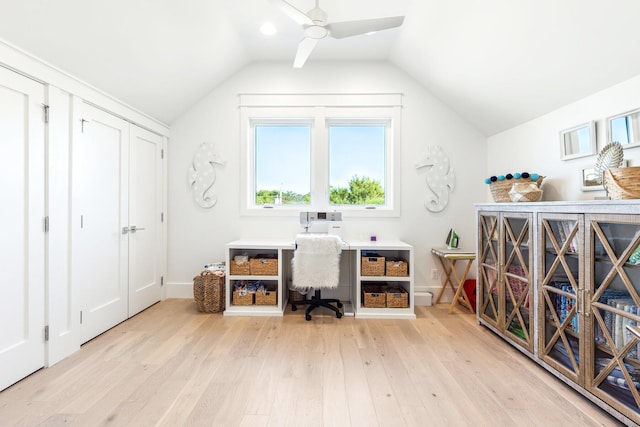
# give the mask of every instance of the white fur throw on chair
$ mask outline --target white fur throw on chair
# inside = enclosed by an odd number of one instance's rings
[[[299,234],[296,238],[296,247],[292,262],[293,282],[293,286],[299,288],[336,288],[339,283],[339,268],[341,248],[341,239],[337,236],[329,235]]]

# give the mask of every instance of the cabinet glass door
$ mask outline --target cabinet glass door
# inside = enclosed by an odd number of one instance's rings
[[[583,215],[563,215],[541,214],[539,221],[542,253],[541,257],[538,306],[540,326],[539,331],[539,346],[538,353],[542,360],[578,384],[583,384],[584,370],[582,365],[584,350],[584,343],[579,334],[584,330],[582,312],[579,300],[582,290],[580,286],[583,281],[582,259],[581,255],[583,240]]]
[[[482,318],[494,326],[497,326],[498,320],[499,307],[498,256],[498,218],[497,214],[487,213],[480,213],[478,217],[479,227],[479,234],[478,262],[479,276],[478,278],[480,291],[478,297],[480,298],[479,307],[480,307],[479,314]]]
[[[638,420],[640,413],[640,301],[639,295],[640,285],[640,215],[592,215],[587,217],[589,226],[588,245],[593,257],[587,264],[590,289],[589,298],[589,336],[591,360],[589,366],[587,385],[591,392],[623,413]]]
[[[500,312],[504,313],[504,321],[505,335],[530,351],[533,351],[533,342],[531,330],[533,317],[530,308],[530,299],[532,290],[531,283],[531,259],[532,255],[530,238],[532,214],[513,214],[504,214],[501,222],[504,245],[502,280],[504,295],[500,302],[503,308]]]

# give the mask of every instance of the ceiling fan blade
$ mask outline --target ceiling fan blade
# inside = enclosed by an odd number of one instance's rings
[[[394,17],[390,17],[364,20],[340,22],[328,24],[325,28],[329,29],[330,36],[337,39],[379,31],[393,28],[401,26],[404,20],[404,16],[398,16]]]
[[[305,38],[299,43],[295,59],[293,64],[294,68],[302,68],[307,59],[318,42],[318,39],[309,38]]]
[[[287,15],[299,25],[312,25],[313,21],[306,14],[295,7],[286,1],[282,0],[271,0],[272,3],[278,7]]]

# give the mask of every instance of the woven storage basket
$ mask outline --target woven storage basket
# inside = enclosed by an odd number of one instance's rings
[[[512,202],[535,202],[541,200],[543,192],[535,182],[530,182],[528,183],[515,183],[512,188],[508,193]]]
[[[266,291],[262,291],[258,290],[255,294],[255,305],[277,305],[277,291],[275,285],[268,285]]]
[[[398,287],[390,287],[385,291],[386,301],[386,307],[391,308],[406,308],[409,306],[408,295],[407,291],[405,289]]]
[[[294,303],[305,300],[305,295],[294,289],[289,289],[289,303]]]
[[[603,183],[609,197],[614,200],[625,199],[640,199],[640,167],[628,167],[624,168],[614,168],[608,169],[603,172]]]
[[[235,262],[237,261],[231,260],[229,266],[229,274],[232,275],[249,275],[250,273],[250,265],[249,261],[247,261],[240,263]]]
[[[249,262],[250,264],[251,275],[277,276],[278,272],[278,259],[267,255],[258,255],[255,257],[251,258]]]
[[[363,296],[362,297],[362,303],[364,307],[375,308],[381,308],[385,307],[386,303],[386,295],[384,291],[384,287],[375,285],[364,285],[362,289]]]
[[[384,276],[385,272],[385,257],[377,255],[372,255],[368,256],[361,256],[361,276]]]
[[[194,277],[194,284],[193,286],[194,298],[197,308],[201,312],[211,312],[211,313],[224,311],[225,307],[225,280],[224,276],[219,276],[208,270],[204,270],[198,276]]]
[[[254,292],[241,293],[240,291],[234,291],[232,295],[232,305],[246,306],[254,304]]]
[[[493,198],[495,202],[511,202],[511,197],[509,196],[509,192],[515,183],[528,183],[535,182],[540,189],[544,176],[539,176],[539,178],[535,181],[533,181],[529,178],[519,178],[505,179],[501,181],[494,181],[490,183],[490,190]]]
[[[390,260],[386,260],[386,270],[385,272],[386,276],[394,276],[399,277],[408,276],[408,264],[405,260],[399,259],[392,259]]]

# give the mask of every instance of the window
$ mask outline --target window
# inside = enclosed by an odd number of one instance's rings
[[[376,206],[385,205],[386,167],[385,168],[387,126],[383,124],[361,122],[357,124],[345,119],[341,124],[329,124],[329,202],[331,206],[346,205]]]
[[[256,124],[254,129],[255,157],[254,165],[255,169],[254,200],[255,205],[308,205],[310,201],[310,168],[311,126],[296,124]]]
[[[338,106],[315,105],[327,100],[325,95],[241,95],[241,155],[242,161],[241,182],[242,200],[241,213],[248,215],[297,215],[300,210],[341,211],[347,216],[399,216],[399,105],[386,106],[360,101],[363,105],[340,105],[350,96],[342,95],[333,97]],[[391,98],[399,104],[399,95],[374,96],[374,100]],[[283,98],[293,106],[281,106]]]

